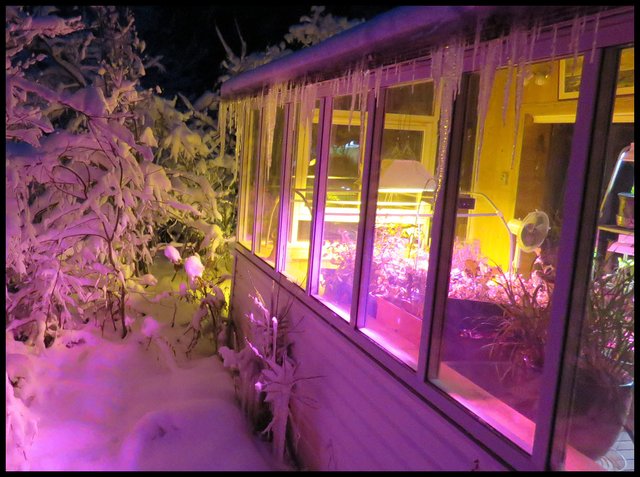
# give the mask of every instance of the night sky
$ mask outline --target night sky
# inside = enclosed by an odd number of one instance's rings
[[[235,26],[236,20],[247,46],[247,53],[263,51],[269,46],[278,44],[292,25],[300,23],[300,17],[311,12],[311,4],[298,3],[289,5],[183,6],[129,6],[135,17],[138,36],[146,42],[146,54],[152,56],[163,55],[162,63],[167,70],[164,74],[154,68],[148,70],[142,84],[146,87],[160,85],[167,97],[179,92],[192,99],[213,88],[221,72],[220,63],[227,57],[215,31],[216,24],[228,45],[239,55],[241,46]],[[352,19],[368,19],[390,9],[391,5],[371,5],[367,6],[347,5],[327,5],[325,11],[337,16]]]

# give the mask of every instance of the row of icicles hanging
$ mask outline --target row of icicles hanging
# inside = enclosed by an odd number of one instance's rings
[[[503,36],[480,43],[480,35],[485,18],[477,22],[473,45],[469,45],[461,35],[452,37],[445,43],[436,46],[431,49],[431,77],[440,106],[439,117],[439,139],[437,156],[436,193],[441,187],[447,151],[453,102],[459,92],[463,70],[464,55],[468,48],[473,47],[472,69],[479,65],[480,80],[477,109],[478,124],[473,182],[477,184],[485,122],[496,72],[501,65],[505,65],[507,71],[503,99],[502,116],[505,123],[510,102],[510,93],[515,84],[514,117],[520,114],[525,80],[531,66],[535,44],[540,35],[541,28],[538,22],[532,27],[525,27],[515,24]],[[273,84],[263,90],[259,95],[221,101],[218,120],[221,144],[220,151],[224,155],[226,131],[234,124],[236,140],[236,165],[238,165],[245,135],[244,128],[251,123],[247,119],[253,110],[262,110],[265,147],[263,157],[267,164],[266,171],[271,169],[271,156],[277,110],[290,102],[299,105],[298,120],[303,125],[311,122],[318,97],[319,88],[328,88],[332,95],[351,95],[348,125],[351,125],[356,106],[362,122],[367,108],[367,98],[373,81],[373,94],[377,101],[383,74],[387,80],[390,74],[397,76],[407,66],[415,72],[416,64],[424,58],[397,63],[386,67],[381,66],[373,70],[367,68],[364,60],[351,68],[344,76],[314,84],[306,78]],[[576,15],[571,26],[570,43],[574,60],[578,57],[579,40],[585,29],[586,17]],[[516,120],[511,147],[511,169],[516,155],[516,141],[520,124]],[[553,25],[551,61],[555,60],[556,48],[557,25]],[[594,38],[591,59],[593,58],[600,16],[599,11],[595,17]]]

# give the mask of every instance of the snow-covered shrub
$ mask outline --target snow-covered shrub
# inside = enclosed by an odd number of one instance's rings
[[[7,316],[9,327],[29,337],[51,339],[57,329],[84,315],[88,308],[102,308],[115,320],[118,313],[123,317],[126,281],[138,266],[151,258],[145,247],[155,215],[144,196],[144,187],[148,179],[143,162],[153,160],[152,151],[146,146],[140,145],[131,131],[129,105],[138,98],[135,81],[140,62],[130,61],[124,67],[112,62],[136,58],[131,39],[106,8],[97,11],[98,19],[109,24],[120,37],[98,42],[80,17],[64,19],[53,14],[53,8],[30,11],[16,7],[7,9],[7,194],[15,208],[6,212],[19,224],[8,238],[7,262]],[[47,52],[35,55],[40,48]]]
[[[213,223],[201,218],[215,215],[215,195],[205,177],[165,168],[157,144],[158,118],[151,121],[140,105],[160,101],[152,91],[139,88],[139,79],[151,62],[143,60],[144,43],[136,37],[132,17],[111,7],[85,7],[70,19],[51,7],[7,7],[6,38],[6,197],[7,201],[6,304],[7,327],[19,338],[39,345],[50,343],[59,328],[72,326],[99,316],[110,317],[115,329],[119,321],[123,337],[128,332],[125,321],[128,291],[137,290],[162,239],[156,232],[175,220],[204,232],[198,248],[213,251],[222,235]],[[188,150],[195,139],[188,134],[175,140],[171,151]]]
[[[325,13],[325,6],[311,6],[311,10],[310,15],[301,16],[299,24],[294,25],[289,28],[289,33],[285,35],[285,40],[288,45],[294,46],[299,44],[305,47],[311,46],[327,39],[336,34],[353,27],[363,22],[363,20],[354,19],[350,20],[344,17],[335,17],[330,13]]]
[[[343,17],[335,17],[330,13],[325,13],[325,6],[311,6],[310,15],[303,15],[300,19],[300,23],[290,26],[289,31],[277,45],[267,46],[263,52],[254,52],[247,54],[245,41],[238,31],[241,47],[240,55],[234,53],[222,37],[221,32],[216,30],[228,57],[222,62],[222,67],[225,72],[218,79],[221,83],[240,73],[254,69],[291,53],[299,48],[311,46],[327,39],[336,34],[360,24],[364,21],[356,19],[350,20]]]
[[[163,242],[181,244],[185,252],[200,254],[207,267],[219,275],[230,274],[232,266],[231,245],[235,234],[237,183],[237,169],[233,153],[234,139],[231,133],[224,132],[225,140],[221,140],[217,122],[212,116],[217,113],[218,97],[216,93],[206,93],[193,104],[184,96],[170,100],[154,95],[139,103],[136,110],[140,112],[142,130],[152,132],[155,143],[155,162],[163,168],[169,180],[173,198],[174,213],[158,230],[158,239]],[[176,208],[176,201],[182,205]]]
[[[178,296],[189,303],[197,304],[198,306],[185,333],[192,332],[192,338],[187,347],[187,355],[191,352],[205,333],[205,324],[210,319],[213,348],[213,352],[218,352],[219,343],[226,329],[228,317],[226,313],[227,305],[227,300],[223,291],[219,285],[230,278],[226,275],[220,276],[205,267],[198,255],[192,255],[185,260],[184,266],[189,284],[181,283]]]
[[[233,350],[225,346],[220,348],[220,354],[224,361],[224,365],[232,370],[235,376],[237,393],[242,407],[252,421],[255,428],[271,438],[275,455],[282,461],[287,454],[290,458],[295,458],[295,445],[298,433],[291,407],[294,400],[310,405],[312,400],[300,394],[296,388],[297,382],[304,378],[297,373],[298,366],[292,356],[288,334],[293,328],[292,318],[289,313],[290,305],[278,318],[270,311],[276,308],[273,303],[268,308],[258,291],[251,297],[258,311],[247,316],[249,328],[243,344],[238,350]]]

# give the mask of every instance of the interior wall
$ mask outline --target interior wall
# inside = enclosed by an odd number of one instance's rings
[[[577,99],[560,100],[558,96],[559,80],[559,62],[539,63],[532,65],[531,74],[548,75],[539,85],[532,76],[524,85],[519,118],[515,114],[515,70],[512,79],[505,111],[505,90],[509,72],[504,68],[497,71],[485,121],[481,154],[479,159],[480,169],[477,182],[472,189],[487,193],[507,221],[514,218],[523,219],[527,213],[536,209],[543,210],[545,193],[544,187],[548,184],[547,169],[551,170],[553,165],[547,166],[551,128],[547,125],[536,124],[533,113],[552,116],[557,115],[556,122],[574,122]],[[508,268],[510,237],[502,224],[496,219],[469,220],[468,240],[479,240],[483,255],[494,260],[505,269]],[[492,212],[487,207],[478,212]],[[516,119],[519,123],[516,137]]]

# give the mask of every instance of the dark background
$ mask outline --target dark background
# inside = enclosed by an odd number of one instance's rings
[[[137,34],[146,44],[145,54],[152,56],[163,55],[161,62],[166,69],[164,73],[155,68],[150,68],[141,82],[144,87],[162,86],[164,95],[170,97],[180,92],[192,100],[215,87],[218,78],[223,72],[219,65],[227,56],[214,28],[219,28],[225,41],[238,56],[241,50],[241,44],[236,28],[236,22],[247,45],[247,54],[265,51],[267,47],[280,44],[291,25],[300,24],[300,17],[311,14],[311,4],[296,3],[287,5],[262,5],[188,6],[127,6],[134,13]],[[345,17],[350,20],[357,19],[369,19],[392,8],[392,5],[327,5],[323,13],[330,13],[335,17]]]

